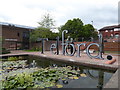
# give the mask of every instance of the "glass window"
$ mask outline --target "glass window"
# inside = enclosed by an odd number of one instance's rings
[[[119,38],[120,36],[118,33],[117,35],[116,33],[115,38]]]
[[[17,33],[18,38],[20,35],[20,33]]]

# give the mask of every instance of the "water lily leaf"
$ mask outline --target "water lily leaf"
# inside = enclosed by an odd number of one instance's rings
[[[46,88],[42,86],[41,86],[38,88]]]
[[[83,73],[79,75],[82,77],[87,77],[86,74]]]
[[[77,77],[72,77],[75,79],[80,79]]]
[[[74,79],[74,77],[67,77],[70,79]]]
[[[72,69],[72,67],[71,66],[67,66],[68,69]]]
[[[64,75],[64,77],[69,77],[66,75]]]
[[[58,88],[62,88],[63,86],[64,85],[59,85],[59,84],[55,86]]]
[[[5,71],[1,69],[0,69],[0,71]]]
[[[9,67],[7,68],[5,69],[13,69]]]
[[[67,74],[70,76],[72,76],[72,74]]]
[[[62,80],[67,80],[63,78]]]
[[[72,77],[76,77],[78,75],[72,75]]]

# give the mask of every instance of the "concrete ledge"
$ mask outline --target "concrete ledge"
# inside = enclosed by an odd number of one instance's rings
[[[119,68],[118,67],[117,65],[113,65],[102,63],[96,62],[98,61],[94,62],[96,61],[82,60],[76,60],[79,58],[71,58],[73,57],[67,58],[64,56],[59,57],[58,55],[53,55],[51,56],[43,54],[38,54],[40,55],[34,54],[35,55],[31,54],[27,54],[29,55],[41,57],[45,58],[50,59],[56,60],[68,63],[69,63],[73,64],[71,63],[78,65],[86,66],[94,68],[103,69],[108,70],[115,71]]]
[[[108,89],[109,88],[115,88],[119,90],[119,86],[118,82],[119,80],[118,75],[119,77],[118,73],[118,69],[115,73],[114,75],[113,73],[113,75],[109,81],[107,81],[109,82],[105,84],[107,85],[105,85],[103,90],[106,90],[106,87]],[[115,89],[113,89],[113,90],[114,90]]]

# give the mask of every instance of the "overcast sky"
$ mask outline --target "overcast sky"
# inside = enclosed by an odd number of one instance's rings
[[[92,21],[95,28],[99,29],[105,26],[118,24],[118,1],[120,0],[0,0],[0,22],[6,22],[23,25],[31,26],[36,27],[38,26],[38,22],[40,21],[42,16],[46,13],[49,12],[56,22],[55,23],[56,26],[64,25],[67,21],[67,20],[75,18],[80,18],[83,22],[85,24],[92,24],[91,20]]]

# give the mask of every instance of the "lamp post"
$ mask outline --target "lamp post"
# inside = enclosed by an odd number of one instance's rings
[[[91,21],[92,23],[92,27],[93,25],[93,21]]]

